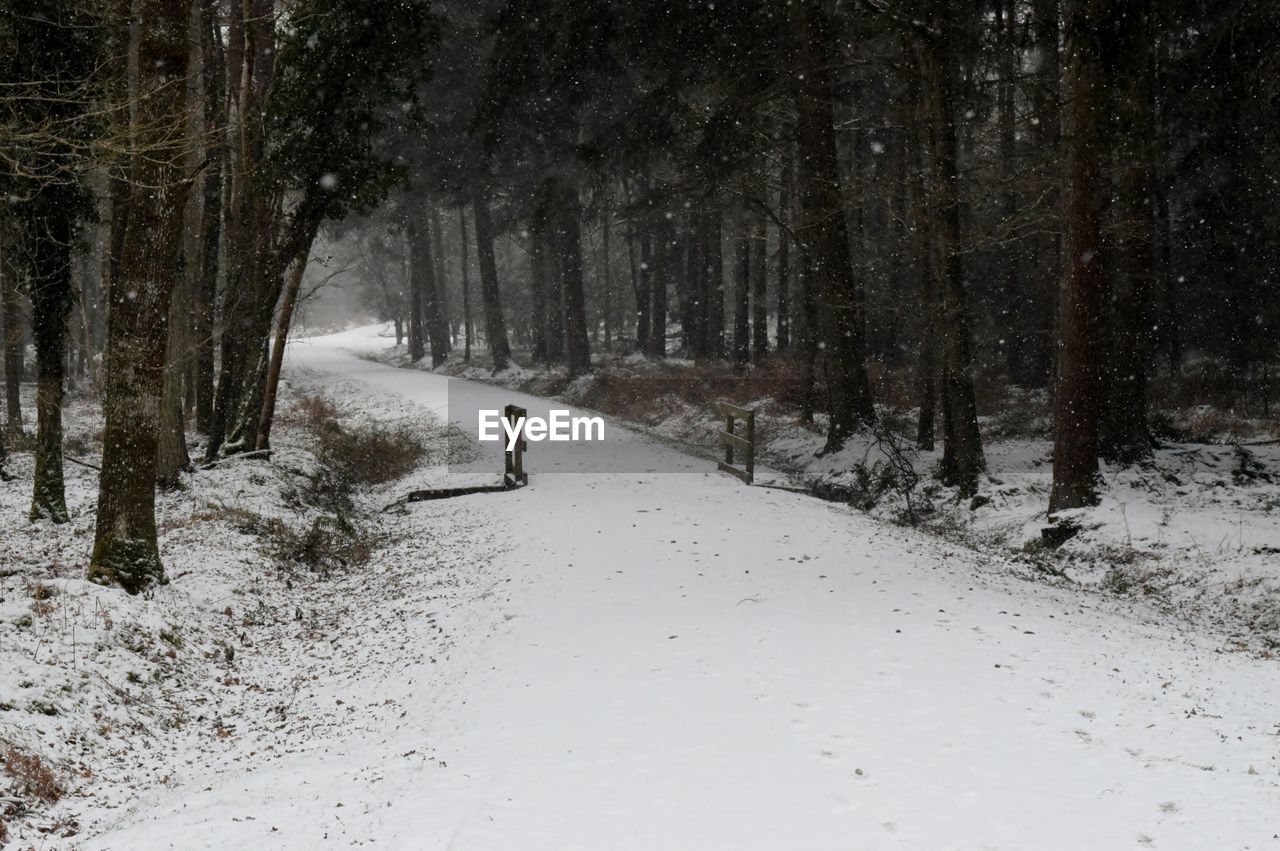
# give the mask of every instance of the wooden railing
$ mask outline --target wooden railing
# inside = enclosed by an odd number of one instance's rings
[[[724,460],[717,463],[719,469],[740,479],[749,485],[753,484],[755,452],[755,411],[725,402],[719,402],[716,409],[726,420],[725,429],[719,433],[719,441],[724,447]],[[736,451],[741,453],[743,467],[735,466]],[[735,431],[738,421],[742,421],[745,427],[744,432]]]

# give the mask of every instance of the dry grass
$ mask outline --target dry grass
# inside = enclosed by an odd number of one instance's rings
[[[18,787],[21,792],[49,804],[56,803],[63,795],[65,790],[57,781],[55,774],[44,762],[39,755],[25,751],[11,744],[5,751],[3,766],[6,773],[15,780]]]
[[[341,411],[329,401],[318,395],[311,395],[301,397],[283,413],[277,416],[278,421],[288,425],[299,425],[314,429],[321,428],[339,419],[343,416]]]

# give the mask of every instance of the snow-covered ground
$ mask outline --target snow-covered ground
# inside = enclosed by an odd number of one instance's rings
[[[1238,650],[1228,634],[1170,616],[1136,598],[1114,598],[1031,580],[1004,559],[799,494],[745,486],[663,442],[632,434],[627,451],[651,455],[656,473],[540,475],[536,445],[527,459],[532,481],[524,490],[413,504],[380,520],[381,543],[367,563],[320,581],[294,582],[247,554],[243,563],[206,564],[200,552],[231,527],[194,523],[191,538],[165,537],[174,582],[150,601],[132,601],[113,591],[67,587],[117,611],[162,606],[157,623],[184,606],[201,625],[229,605],[231,627],[189,637],[186,647],[236,648],[234,660],[213,652],[188,662],[191,684],[167,688],[175,703],[208,693],[179,729],[161,729],[145,706],[118,701],[121,729],[115,764],[49,812],[79,815],[82,834],[61,844],[93,849],[374,847],[471,849],[1280,848],[1280,677],[1274,659]],[[446,378],[381,365],[361,356],[388,344],[367,329],[294,344],[288,377],[374,419],[428,418],[442,407]],[[236,477],[230,464],[200,494],[244,488],[246,502],[268,493]],[[429,466],[382,494],[447,478],[445,469]],[[494,401],[522,403],[535,413],[547,403],[490,386]],[[16,523],[21,499],[11,483],[2,492],[6,523]],[[52,717],[40,722],[41,739],[73,735]],[[87,523],[85,498],[77,497],[77,523]]]
[[[807,488],[853,504],[884,521],[913,523],[1010,565],[1080,588],[1135,599],[1228,634],[1235,643],[1270,654],[1280,649],[1280,439],[1274,419],[1249,420],[1206,408],[1164,414],[1167,430],[1150,458],[1134,466],[1102,465],[1101,504],[1063,515],[1081,530],[1061,547],[1043,546],[1052,473],[1052,439],[1047,398],[1012,388],[993,416],[982,418],[987,468],[977,500],[962,499],[933,478],[942,450],[918,452],[903,434],[914,434],[916,412],[882,407],[882,426],[872,433],[854,436],[840,452],[824,453],[824,415],[811,425],[800,422],[795,406],[779,402],[779,396],[796,394],[785,373],[736,376],[675,358],[657,361],[638,355],[604,357],[594,374],[568,383],[562,368],[512,368],[492,378],[482,352],[470,366],[451,359],[437,371],[475,381],[540,392],[622,416],[634,429],[710,458],[719,451],[718,434],[724,423],[706,400],[724,394],[757,410],[758,479]],[[426,361],[410,364],[404,347],[383,346],[374,355],[383,363],[427,369]]]

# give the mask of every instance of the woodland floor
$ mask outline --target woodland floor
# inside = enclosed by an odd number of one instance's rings
[[[991,503],[971,509],[934,492],[924,529],[895,524],[903,506],[879,499],[869,512],[779,489],[742,487],[697,456],[706,413],[678,410],[637,432],[609,423],[632,467],[614,474],[530,455],[531,484],[523,489],[378,510],[411,488],[457,479],[442,418],[447,379],[372,362],[389,344],[368,329],[294,344],[288,366],[289,400],[271,461],[235,460],[190,476],[186,489],[161,497],[162,545],[172,582],[143,599],[80,582],[92,524],[95,473],[68,467],[72,523],[59,528],[25,521],[29,455],[10,465],[18,480],[0,486],[0,733],[7,751],[38,755],[65,794],[52,804],[8,767],[9,830],[14,847],[124,849],[376,847],[413,849],[1280,848],[1280,677],[1270,647],[1276,515],[1267,446],[1248,449],[1259,466],[1235,480],[1235,449],[1173,447],[1131,482],[1118,475],[1105,503],[1062,551],[1036,549],[1043,447],[1035,440],[992,445]],[[347,414],[339,421],[415,430],[430,449],[422,466],[401,479],[355,491],[336,528],[315,433],[316,392]],[[777,426],[765,452],[777,480],[835,477],[841,459],[808,462],[816,434]],[[88,401],[71,406],[68,434],[92,463],[97,415]],[[494,384],[475,384],[475,395],[545,411],[547,401]],[[1170,571],[1135,587],[1127,567],[1156,562]],[[319,543],[333,558],[319,571],[295,563]],[[1105,556],[1122,530],[1132,555]]]

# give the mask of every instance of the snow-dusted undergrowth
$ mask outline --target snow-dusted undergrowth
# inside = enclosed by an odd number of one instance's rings
[[[401,516],[379,510],[425,473],[354,492],[340,519],[333,516],[332,479],[316,455],[317,435],[309,425],[318,391],[340,400],[343,386],[312,387],[304,381],[285,398],[270,461],[235,457],[183,477],[183,490],[159,495],[160,543],[170,583],[138,597],[82,580],[92,535],[97,473],[84,465],[68,464],[67,494],[72,521],[64,526],[27,522],[31,455],[18,453],[10,465],[14,480],[0,485],[0,752],[0,806],[11,842],[45,848],[97,831],[144,804],[146,794],[260,766],[288,754],[323,748],[326,742],[393,725],[414,690],[394,681],[399,648],[410,644],[447,658],[451,639],[440,612],[459,594],[473,593],[474,577],[461,581],[449,549],[475,533],[465,521],[407,535]],[[390,404],[372,407],[366,392],[357,411],[339,408],[344,425],[403,423],[431,444],[431,421]],[[97,462],[98,407],[79,399],[68,410],[68,446],[79,461]],[[35,765],[54,785],[38,788],[19,766]],[[351,528],[340,540],[331,530],[338,519]],[[384,641],[364,640],[375,628]]]

